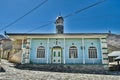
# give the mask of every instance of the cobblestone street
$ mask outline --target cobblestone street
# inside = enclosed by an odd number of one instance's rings
[[[120,80],[120,76],[118,75],[111,75],[95,74],[91,74],[75,73],[68,73],[52,72],[39,71],[27,70],[22,70],[14,68],[14,65],[12,63],[8,63],[6,60],[2,60],[2,66],[5,70],[7,72],[0,72],[0,80]]]

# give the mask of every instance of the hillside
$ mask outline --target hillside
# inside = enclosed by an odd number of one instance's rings
[[[107,39],[108,41],[108,52],[116,51],[120,51],[120,35],[114,34],[109,34]]]

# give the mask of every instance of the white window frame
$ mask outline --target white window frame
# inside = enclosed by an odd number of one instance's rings
[[[97,59],[98,57],[98,53],[97,55],[98,51],[97,53],[97,48],[93,46],[90,46],[88,49],[88,58],[91,59]]]
[[[70,60],[72,58],[78,58],[78,50],[76,46],[71,46],[69,49],[69,56]]]
[[[36,59],[37,58],[45,58],[45,47],[43,46],[39,46],[37,49]],[[40,51],[39,52],[38,54],[38,49],[41,50],[42,50],[43,53],[40,53]]]

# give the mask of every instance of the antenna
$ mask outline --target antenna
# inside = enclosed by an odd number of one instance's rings
[[[61,16],[61,12],[59,12],[59,16]]]

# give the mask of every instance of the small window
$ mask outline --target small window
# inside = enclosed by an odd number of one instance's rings
[[[94,46],[90,47],[89,48],[88,50],[89,58],[97,58],[97,51],[96,47],[92,47]]]
[[[58,57],[60,57],[60,50],[58,53]]]
[[[56,52],[54,50],[54,57],[56,57]]]
[[[57,61],[60,62],[60,60]]]
[[[45,48],[42,46],[41,46],[37,48],[37,58],[45,58]]]
[[[78,54],[77,49],[75,46],[73,46],[69,48],[69,58],[78,58]]]

